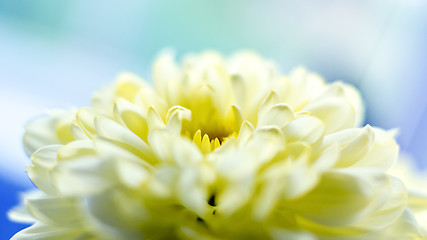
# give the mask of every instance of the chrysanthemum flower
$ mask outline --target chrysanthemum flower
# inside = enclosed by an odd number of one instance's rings
[[[403,227],[411,211],[407,204],[407,191],[401,180],[386,173],[398,157],[398,148],[393,133],[369,126],[361,127],[364,109],[359,93],[352,87],[342,82],[326,83],[321,77],[298,67],[288,76],[281,75],[274,64],[252,53],[243,52],[226,59],[214,52],[206,52],[199,55],[188,56],[178,65],[169,53],[162,54],[156,61],[153,68],[154,87],[131,73],[120,74],[116,83],[94,95],[92,107],[66,111],[56,111],[27,125],[24,146],[34,165],[27,168],[28,176],[40,190],[24,195],[23,205],[12,210],[9,217],[17,221],[35,222],[32,226],[16,234],[13,239],[391,239],[397,231],[404,236],[422,239],[424,232],[414,231],[417,221],[411,222],[411,227]]]
[[[399,233],[395,233],[397,237],[401,235],[401,239],[411,239],[407,236],[415,236],[414,232],[423,237],[418,239],[427,239],[427,178],[426,171],[417,170],[413,161],[409,156],[402,156],[396,164],[390,169],[389,173],[401,179],[408,189],[408,211],[400,218],[405,218],[405,221],[395,224],[396,229],[408,228],[412,228],[412,233],[406,233],[406,235]]]

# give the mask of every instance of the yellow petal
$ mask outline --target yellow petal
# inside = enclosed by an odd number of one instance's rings
[[[151,131],[155,129],[164,128],[165,126],[165,124],[161,117],[157,111],[154,107],[150,107],[147,112],[147,120],[149,131]]]
[[[98,116],[95,120],[95,125],[99,136],[109,139],[120,144],[120,146],[126,149],[136,155],[149,162],[151,162],[153,157],[152,152],[150,148],[147,143],[146,143],[127,128],[114,121],[110,119]]]
[[[96,131],[94,122],[96,117],[96,114],[92,109],[88,108],[81,108],[77,113],[76,118],[76,122],[84,132],[89,138],[93,138],[94,135],[96,135]]]
[[[147,86],[148,87],[140,77],[134,74],[130,73],[123,73],[119,75],[118,80],[115,87],[115,95],[120,98],[123,98],[131,102],[133,102],[136,96],[136,95],[140,89]]]
[[[118,99],[114,107],[114,110],[116,117],[123,121],[124,124],[134,133],[143,140],[147,143],[148,130],[148,126],[147,121],[143,113],[133,104],[123,99]]]
[[[191,121],[191,111],[183,107],[179,106],[176,106],[169,109],[167,116],[167,124],[168,128],[174,131],[179,135],[182,131],[182,121],[184,120]]]
[[[201,144],[201,149],[202,153],[206,153],[204,154],[211,152],[211,146],[209,138],[210,137],[206,134],[205,134],[202,139]]]

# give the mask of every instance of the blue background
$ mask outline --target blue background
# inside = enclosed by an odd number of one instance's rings
[[[26,226],[7,221],[6,211],[19,202],[18,192],[33,188],[25,173],[25,166],[31,163],[23,151],[21,141],[24,123],[52,108],[82,107],[89,104],[91,93],[113,80],[120,71],[131,71],[150,79],[150,64],[158,52],[166,47],[174,47],[180,56],[186,52],[214,49],[227,54],[239,49],[252,49],[277,62],[285,74],[294,66],[303,65],[321,74],[329,81],[340,79],[358,86],[367,104],[367,123],[388,129],[400,128],[399,142],[404,153],[413,157],[421,168],[427,167],[427,96],[427,2],[422,0],[332,0],[256,1],[234,0],[203,1],[197,0],[169,1],[96,1],[1,0],[0,5],[0,102],[1,106],[0,131],[0,237],[8,240],[15,232]]]

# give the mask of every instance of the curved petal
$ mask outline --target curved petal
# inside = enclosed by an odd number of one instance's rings
[[[377,189],[381,189],[383,186],[388,184],[388,177],[378,172],[360,170],[342,171],[335,170],[324,173],[317,186],[310,192],[300,198],[291,201],[287,201],[282,204],[282,207],[294,211],[299,215],[310,220],[323,225],[332,226],[341,226],[355,222],[369,210],[372,202],[378,197]]]
[[[66,111],[62,110],[51,110],[45,117],[38,118],[32,121],[25,126],[25,134],[23,140],[25,152],[30,156],[39,148],[47,145],[58,144],[66,144],[74,139],[71,133],[70,126],[75,114],[75,110]]]
[[[84,229],[76,228],[62,228],[54,226],[42,224],[43,223],[37,223],[19,232],[12,237],[11,240],[57,240],[59,239],[64,240],[68,240],[83,239],[91,237],[91,235],[87,234]]]
[[[349,102],[344,99],[340,98],[327,98],[309,104],[302,110],[310,112],[313,116],[317,117],[322,120],[325,126],[325,134],[329,134],[334,132],[348,128],[354,127],[355,119],[355,111],[353,106]]]
[[[57,165],[57,157],[58,151],[64,146],[60,145],[50,145],[41,148],[34,153],[31,158],[32,162],[33,162],[34,166],[27,166],[27,173],[30,178],[35,185],[41,190],[47,194],[54,195],[58,194],[58,190],[52,180],[52,173],[54,169]]]

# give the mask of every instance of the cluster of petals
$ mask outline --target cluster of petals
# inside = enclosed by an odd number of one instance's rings
[[[319,76],[300,67],[295,69],[287,76],[281,75],[274,64],[251,52],[239,52],[226,59],[214,51],[186,56],[181,63],[176,63],[172,54],[166,52],[158,57],[153,66],[153,85],[130,73],[121,74],[116,83],[94,94],[91,107],[65,111],[56,110],[27,124],[23,144],[33,164],[27,167],[27,174],[39,190],[24,194],[22,205],[10,210],[9,217],[16,221],[34,223],[17,234],[11,239],[100,239],[293,239],[298,240],[327,239],[426,239],[426,228],[418,223],[415,214],[427,209],[427,194],[410,194],[403,182],[389,171],[399,157],[399,148],[394,139],[395,133],[366,125],[362,127],[364,108],[360,95],[355,88],[342,82],[327,83]]]

